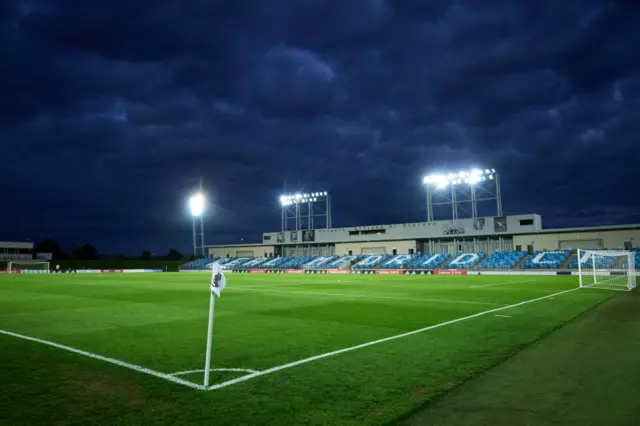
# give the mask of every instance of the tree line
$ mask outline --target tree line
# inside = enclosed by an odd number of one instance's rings
[[[158,260],[181,260],[185,258],[177,249],[170,249],[166,255],[160,255],[152,254],[149,250],[145,250],[138,256],[131,257],[131,256],[110,255],[100,254],[96,248],[91,244],[87,243],[77,247],[70,251],[63,250],[57,241],[53,239],[46,239],[39,242],[35,248],[35,253],[52,253],[53,260],[67,260],[71,259],[78,260],[84,260],[107,259],[113,258],[149,260],[155,259]]]

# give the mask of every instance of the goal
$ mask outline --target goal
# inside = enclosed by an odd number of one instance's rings
[[[635,262],[635,257],[633,252],[626,251],[606,250],[600,250],[596,251],[579,249],[577,253],[578,272],[579,272],[580,287],[591,287],[615,290],[624,290],[629,291],[636,287]]]
[[[45,261],[8,261],[7,264],[7,273],[13,273],[36,274],[49,273],[50,263]]]

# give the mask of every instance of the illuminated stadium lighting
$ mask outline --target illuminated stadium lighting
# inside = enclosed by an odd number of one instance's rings
[[[204,212],[205,208],[205,195],[201,193],[197,193],[190,197],[189,204],[191,212],[193,217],[197,217],[201,216]]]
[[[425,184],[434,186],[438,189],[444,189],[450,185],[456,185],[465,184],[474,185],[480,182],[494,179],[495,169],[486,169],[484,170],[477,168],[469,170],[463,170],[456,173],[436,174],[429,175],[424,177],[423,182]]]
[[[310,202],[324,201],[320,197],[326,196],[329,194],[325,191],[326,192],[302,193],[297,193],[289,195],[280,195],[279,198],[280,204],[283,206],[289,206],[295,204],[312,203]]]

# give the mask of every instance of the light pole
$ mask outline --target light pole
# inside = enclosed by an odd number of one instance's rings
[[[424,177],[423,181],[426,193],[427,221],[431,223],[434,219],[433,205],[447,205],[451,204],[452,212],[452,220],[455,222],[458,218],[458,205],[462,203],[471,202],[471,215],[474,220],[478,216],[477,201],[488,201],[492,200],[496,202],[496,210],[497,216],[502,216],[502,205],[499,175],[495,169],[481,169],[475,168],[470,170],[463,170],[456,173],[440,174],[432,174]],[[462,185],[468,186],[469,195],[468,199],[461,199],[455,188]],[[446,198],[445,202],[433,203],[434,192],[439,194],[440,198]],[[450,187],[450,197],[447,197],[445,190]],[[479,190],[482,193],[479,199],[475,190]],[[489,187],[494,187],[492,192]],[[488,188],[487,183],[491,183]]]
[[[198,243],[200,243],[201,255],[205,257],[204,248],[204,238],[203,215],[205,211],[206,201],[205,195],[200,191],[191,196],[189,203],[192,219],[193,247],[195,257],[198,253]],[[197,226],[196,222],[199,220],[200,224],[200,229],[198,233]]]

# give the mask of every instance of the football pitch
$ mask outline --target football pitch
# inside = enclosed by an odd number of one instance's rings
[[[605,290],[579,289],[576,276],[431,276],[227,274],[227,288],[216,302],[211,381],[209,390],[202,386],[209,298],[209,274],[164,273],[154,274],[0,275],[0,379],[3,388],[0,400],[0,424],[184,424],[386,424],[396,422],[420,422],[420,410],[431,402],[446,402],[448,394],[531,345],[578,317],[585,317],[597,307],[631,299],[637,304],[637,291],[620,293]],[[523,370],[537,368],[533,360]]]

